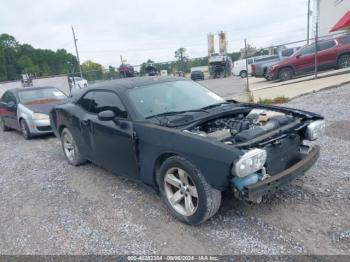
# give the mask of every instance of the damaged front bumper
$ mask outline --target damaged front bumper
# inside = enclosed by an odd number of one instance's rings
[[[278,190],[282,187],[288,184],[293,180],[302,175],[313,166],[319,157],[320,153],[320,146],[314,145],[310,150],[301,160],[296,163],[285,170],[277,174],[250,185],[245,186],[240,193],[241,197],[246,200],[254,202],[260,202],[262,196],[272,193]]]

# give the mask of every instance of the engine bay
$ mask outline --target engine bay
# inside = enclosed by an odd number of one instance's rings
[[[195,134],[217,141],[221,141],[227,144],[231,144],[250,141],[251,140],[278,128],[286,125],[294,121],[295,117],[281,112],[264,109],[253,109],[247,114],[239,114],[221,117],[213,120],[209,120],[184,131]]]

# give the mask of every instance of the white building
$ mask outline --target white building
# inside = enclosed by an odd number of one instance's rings
[[[350,0],[314,0],[313,5],[313,20],[313,25],[317,24],[316,23],[317,12],[318,13],[319,23],[319,36],[329,35],[333,33],[348,32],[350,33]],[[313,32],[315,35],[315,27],[316,26],[312,26]],[[317,2],[319,2],[319,5],[317,9]]]

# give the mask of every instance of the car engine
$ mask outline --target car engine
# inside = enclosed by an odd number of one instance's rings
[[[185,131],[205,137],[217,141],[222,141],[229,144],[234,143],[245,142],[255,138],[268,132],[290,123],[293,121],[294,117],[277,111],[258,109],[252,109],[247,115],[241,114],[233,116],[227,116],[213,120],[210,120]]]

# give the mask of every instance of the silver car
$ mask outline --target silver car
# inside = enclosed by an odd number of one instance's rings
[[[64,101],[67,97],[63,92],[56,88],[52,87],[39,87],[35,88],[18,88],[9,90],[4,93],[0,100],[0,127],[3,131],[7,131],[13,129],[21,131],[22,134],[25,139],[29,139],[35,136],[50,133],[52,132],[49,117],[49,113],[54,106]]]

